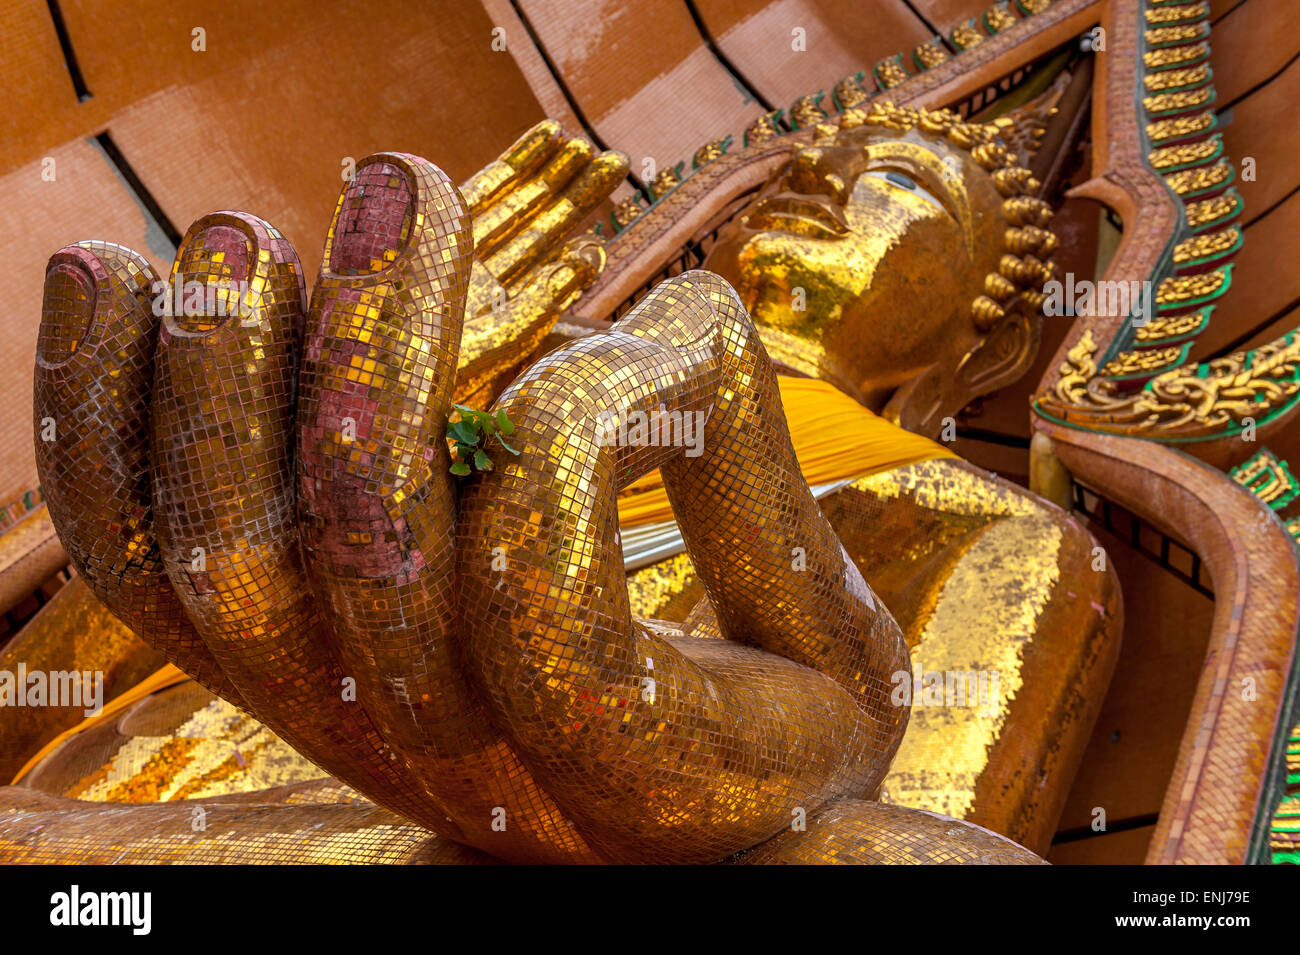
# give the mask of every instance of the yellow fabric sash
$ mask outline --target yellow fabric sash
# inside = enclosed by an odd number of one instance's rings
[[[796,455],[807,484],[814,485],[863,476],[930,459],[959,457],[946,447],[889,422],[822,380],[804,377],[779,376],[780,393]],[[671,520],[673,515],[658,469],[633,482],[618,495],[619,525],[629,527]]]

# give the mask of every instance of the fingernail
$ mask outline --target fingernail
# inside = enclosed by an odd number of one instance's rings
[[[409,240],[414,203],[414,191],[405,172],[395,163],[379,160],[358,167],[339,204],[329,238],[329,268],[335,274],[354,275],[378,272],[393,263]]]
[[[84,250],[71,247],[57,253],[51,260],[47,270],[37,350],[39,358],[49,364],[58,364],[70,358],[85,342],[94,317],[97,287],[91,264],[83,258]]]
[[[179,327],[192,332],[212,331],[232,316],[242,314],[256,254],[253,241],[243,229],[224,222],[212,222],[206,217],[196,222],[182,241],[172,273],[171,314]]]

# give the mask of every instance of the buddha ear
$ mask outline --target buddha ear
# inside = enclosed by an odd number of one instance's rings
[[[1017,381],[1031,366],[1037,354],[1041,336],[1041,319],[1019,300],[995,326],[958,360],[955,368],[947,362],[936,363],[899,388],[882,411],[882,415],[910,431],[934,438],[940,437],[946,418],[954,418],[973,400]]]
[[[968,394],[967,402],[1013,383],[1023,376],[1035,360],[1041,340],[1041,317],[1031,313],[1030,307],[1021,300],[1008,313],[958,364],[955,375],[955,388]]]

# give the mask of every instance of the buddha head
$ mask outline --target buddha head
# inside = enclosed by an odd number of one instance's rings
[[[944,415],[956,414],[971,399],[1017,379],[1027,368],[1037,349],[1043,283],[1051,276],[1055,237],[1045,229],[1051,210],[1033,195],[1039,185],[1002,141],[999,125],[965,122],[949,110],[928,111],[877,104],[844,112],[839,123],[818,126],[810,143],[796,149],[742,214],[725,227],[704,265],[732,283],[755,319],[773,360],[792,371],[824,378],[872,408],[919,432],[936,432]]]

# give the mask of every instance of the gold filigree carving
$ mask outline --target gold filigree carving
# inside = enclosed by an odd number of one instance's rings
[[[1183,349],[1177,346],[1169,346],[1164,348],[1131,350],[1120,353],[1103,367],[1101,374],[1112,377],[1122,377],[1164,369],[1180,359]]]
[[[781,134],[773,114],[763,114],[755,119],[746,129],[744,133],[743,142],[746,147],[753,146],[772,140]]]
[[[1161,317],[1135,328],[1135,341],[1142,343],[1151,342],[1190,334],[1199,330],[1207,318],[1204,310],[1173,316]]]
[[[1077,404],[1086,399],[1088,383],[1095,377],[1097,370],[1095,359],[1096,343],[1092,336],[1091,329],[1086,329],[1077,343],[1067,352],[1066,361],[1060,365],[1058,371],[1059,377],[1054,389],[1054,394],[1058,401],[1067,405]]]
[[[633,196],[617,204],[612,212],[613,220],[619,229],[624,228],[641,215],[643,211],[639,203],[639,196]]]
[[[1152,166],[1158,171],[1170,169],[1208,160],[1214,156],[1221,149],[1220,140],[1216,137],[1193,143],[1161,148],[1152,151],[1148,158]]]
[[[913,52],[914,60],[924,69],[930,69],[950,59],[950,55],[942,45],[941,40],[937,38],[931,42],[917,46]]]
[[[1157,306],[1164,308],[1173,307],[1214,295],[1221,291],[1229,279],[1226,267],[1209,272],[1187,276],[1170,276],[1163,279],[1157,287],[1156,298]]]
[[[908,79],[908,75],[899,62],[899,56],[882,60],[875,66],[875,74],[877,83],[881,90],[886,90],[899,85]]]
[[[1234,192],[1229,192],[1208,199],[1187,203],[1187,218],[1190,225],[1195,229],[1212,222],[1229,217],[1239,211],[1241,201],[1239,196]]]
[[[859,75],[847,76],[840,80],[833,89],[834,98],[842,110],[852,108],[866,102],[870,97],[859,81]]]
[[[1173,69],[1149,74],[1144,79],[1144,84],[1149,92],[1158,92],[1199,85],[1205,82],[1209,77],[1209,69],[1204,63],[1195,67],[1180,69]]]
[[[1236,226],[1226,229],[1194,236],[1178,244],[1175,248],[1173,258],[1176,265],[1181,265],[1228,252],[1241,241],[1241,232]]]
[[[731,137],[727,136],[712,141],[701,146],[693,156],[693,166],[697,169],[718,158],[725,154],[727,148],[730,143]]]
[[[990,6],[983,16],[986,27],[991,34],[996,34],[1015,24],[1018,20],[1009,10],[1006,3],[996,3]]]
[[[951,40],[954,46],[961,52],[972,48],[985,41],[985,35],[977,29],[973,20],[952,29]]]
[[[1144,97],[1143,102],[1144,107],[1149,113],[1156,114],[1177,110],[1191,109],[1204,105],[1210,101],[1213,95],[1213,87],[1205,86],[1198,89],[1163,93]]]
[[[1037,403],[1043,413],[1090,429],[1159,439],[1215,437],[1241,425],[1246,417],[1258,422],[1300,401],[1300,334],[1292,333],[1249,353],[1243,351],[1202,365],[1188,364],[1154,377],[1140,392],[1122,393],[1110,380],[1096,377],[1096,345],[1088,330],[1060,366],[1058,382]]]
[[[1200,19],[1208,15],[1209,9],[1205,0],[1195,3],[1181,3],[1173,6],[1152,8],[1145,11],[1145,18],[1148,24],[1157,25],[1176,23],[1184,21]]]
[[[1268,448],[1264,448],[1248,460],[1230,471],[1232,479],[1274,509],[1281,509],[1300,496],[1300,484],[1290,470],[1287,462],[1280,459]]]
[[[829,114],[820,106],[821,92],[799,97],[790,107],[790,115],[798,128],[815,126],[826,119]]]
[[[1174,43],[1185,43],[1201,39],[1206,35],[1206,29],[1203,23],[1193,23],[1158,27],[1146,30],[1146,42],[1152,46],[1158,46]]]
[[[656,200],[666,194],[682,182],[680,171],[683,164],[679,163],[661,170],[650,183],[651,191]]]
[[[1195,44],[1183,46],[1169,47],[1148,51],[1143,57],[1144,66],[1152,70],[1160,70],[1177,66],[1181,64],[1193,62],[1209,54],[1207,43],[1202,42]]]
[[[1223,160],[1213,165],[1177,171],[1165,175],[1166,181],[1174,192],[1181,196],[1192,194],[1222,185],[1232,177],[1232,167]]]
[[[1207,110],[1197,114],[1161,120],[1148,124],[1146,128],[1147,135],[1154,144],[1191,136],[1212,128],[1216,122],[1213,111]]]

